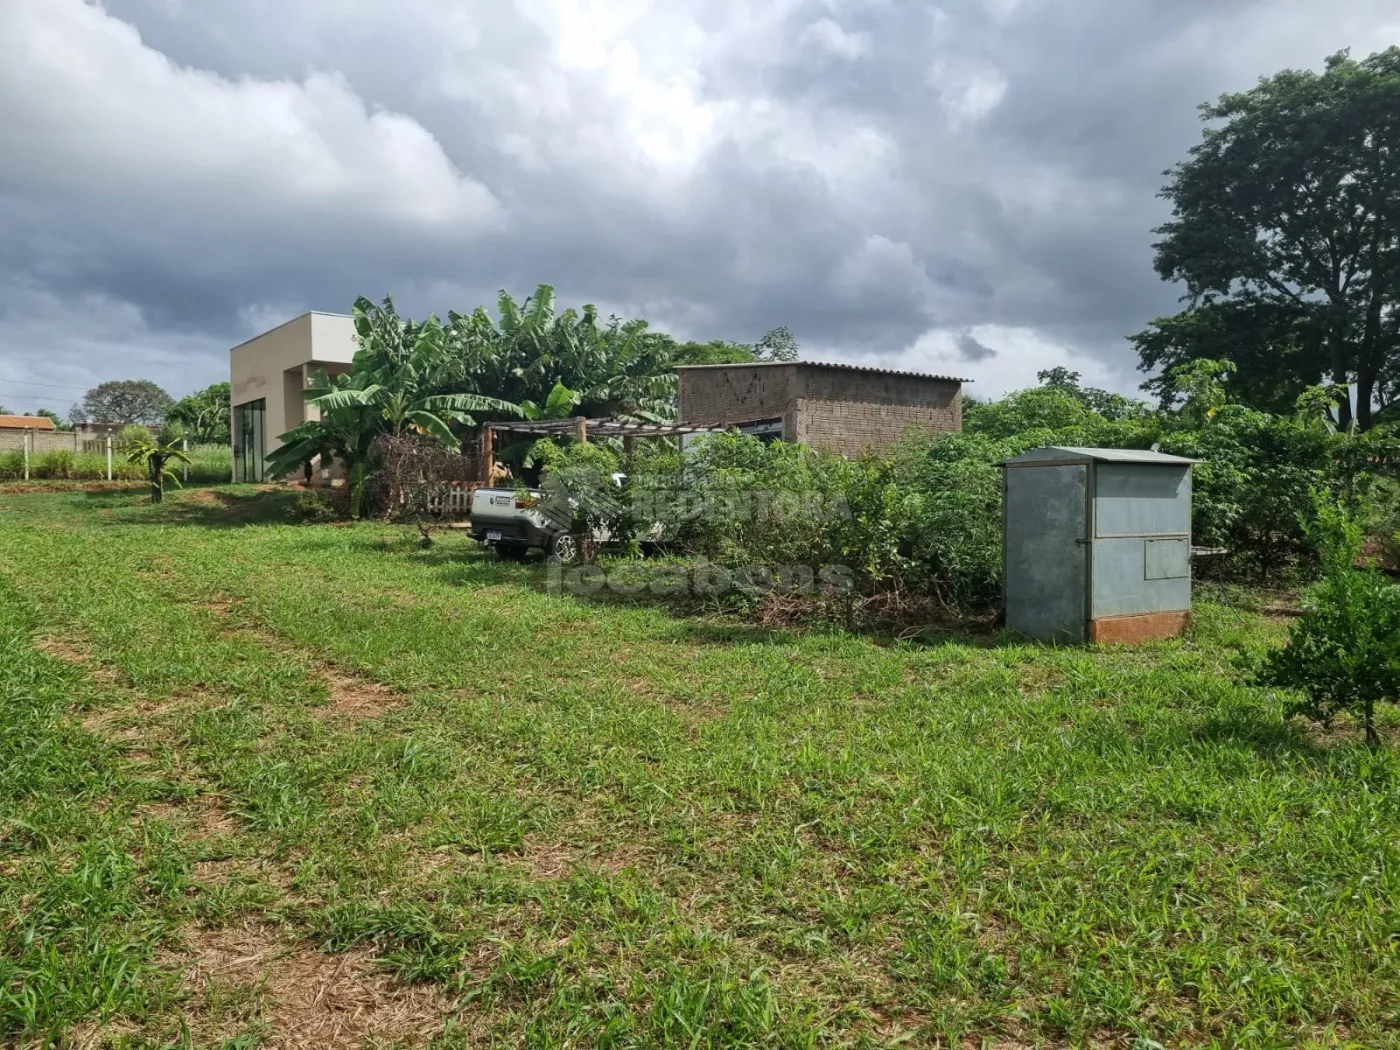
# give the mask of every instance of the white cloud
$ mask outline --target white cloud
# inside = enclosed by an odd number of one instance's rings
[[[893,298],[924,307],[930,298],[931,286],[926,270],[915,256],[912,246],[906,242],[896,242],[882,235],[871,235],[854,251],[841,260],[832,278],[832,286],[837,293],[850,300],[858,300],[866,297]]]
[[[806,27],[799,38],[800,42],[852,62],[862,57],[868,52],[870,45],[868,35],[861,33],[848,33],[841,25],[831,18],[822,18]]]
[[[887,366],[911,370],[957,375],[974,381],[969,393],[983,400],[1037,385],[1037,372],[1061,365],[1081,373],[1084,386],[1097,386],[1134,396],[1141,396],[1137,388],[1142,378],[1126,370],[1114,369],[1098,358],[1076,352],[1030,328],[1001,325],[978,325],[962,330],[934,328],[926,332],[909,348],[884,360]],[[965,351],[965,341],[969,337],[994,354],[971,360]]]
[[[1120,390],[1135,385],[1122,335],[1175,308],[1176,294],[1151,271],[1151,229],[1164,218],[1159,175],[1197,140],[1196,103],[1285,66],[1318,66],[1324,54],[1350,42],[1360,54],[1397,39],[1395,0],[1356,0],[1333,11],[1302,0],[1176,5],[1089,0],[977,0],[935,8],[892,0],[401,0],[0,0],[0,287],[15,273],[95,323],[108,315],[112,339],[83,336],[84,353],[108,355],[103,371],[121,375],[153,345],[184,346],[198,375],[224,368],[223,349],[284,309],[346,309],[356,294],[393,292],[410,313],[488,304],[502,285],[523,293],[547,279],[567,303],[590,299],[696,336],[750,339],[777,324],[791,324],[811,356],[960,354],[961,371],[983,369],[979,392],[1033,381],[1036,370],[1063,363]],[[78,346],[63,331],[63,314],[20,296],[0,325],[0,378],[50,329],[46,346]],[[1094,372],[1098,359],[1122,362],[1121,371]],[[33,327],[16,327],[22,310],[37,310]]]
[[[997,70],[989,65],[972,64],[962,60],[935,63],[929,70],[929,83],[938,91],[950,127],[955,130],[961,130],[980,121],[997,108],[1004,98],[1008,87],[1007,79]]]
[[[0,122],[0,154],[5,155],[4,178],[12,188],[125,198],[160,207],[207,208],[218,220],[240,219],[258,224],[330,213],[347,222],[376,218],[425,225],[450,223],[459,230],[497,222],[500,208],[488,189],[456,169],[432,134],[408,116],[370,109],[339,72],[309,73],[302,81],[223,78],[209,72],[180,67],[142,43],[139,33],[98,6],[78,0],[6,0],[0,7],[0,97],[21,101]]]

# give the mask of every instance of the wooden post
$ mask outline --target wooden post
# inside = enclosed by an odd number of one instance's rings
[[[187,483],[189,479],[189,464],[187,459],[182,465],[183,477],[183,482]],[[181,438],[182,447],[182,451],[188,454],[188,438]]]
[[[113,480],[113,446],[110,432],[106,437],[105,448],[106,446],[106,475],[109,482]]]
[[[483,476],[482,480],[489,486],[493,484],[495,471],[494,448],[494,428],[488,425],[482,427],[480,450],[480,457],[482,465]]]
[[[575,420],[575,439],[580,443],[587,443],[587,418],[579,416]]]
[[[625,458],[629,463],[634,451],[634,437],[631,435],[625,435],[623,438],[623,450]]]
[[[23,465],[24,481],[30,481],[30,453],[32,442],[32,430],[26,430],[23,436]]]

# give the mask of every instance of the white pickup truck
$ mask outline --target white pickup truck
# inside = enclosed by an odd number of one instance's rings
[[[482,487],[473,492],[470,519],[472,537],[505,558],[522,556],[533,547],[564,555],[576,556],[576,542],[571,535],[548,520],[539,510],[541,491],[533,489]],[[556,544],[574,548],[564,551],[555,551]]]
[[[472,537],[504,558],[522,558],[533,548],[559,557],[563,562],[572,562],[579,556],[578,538],[569,531],[569,522],[563,515],[546,513],[542,505],[545,498],[541,490],[482,486],[473,493],[470,517]],[[604,544],[612,540],[611,532],[604,527],[594,530],[594,543]],[[619,473],[612,476],[613,483],[620,488],[626,476]]]

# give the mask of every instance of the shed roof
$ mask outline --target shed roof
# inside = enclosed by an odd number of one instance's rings
[[[15,429],[56,430],[55,424],[52,420],[42,416],[32,416],[0,415],[0,429]]]
[[[1002,461],[1003,465],[1033,465],[1044,463],[1074,461],[1088,461],[1164,465],[1190,465],[1200,461],[1148,450],[1113,449],[1064,446],[1048,446],[1025,452],[1019,456]]]
[[[938,380],[946,382],[971,383],[970,379],[938,374],[934,374],[836,362],[806,361],[799,360],[786,362],[780,361],[758,361],[695,365],[678,365],[675,370],[680,371],[792,366],[808,368],[824,368],[892,376]]]

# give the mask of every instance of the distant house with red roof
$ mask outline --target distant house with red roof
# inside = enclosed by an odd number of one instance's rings
[[[54,422],[47,417],[37,416],[0,415],[0,430],[27,430],[52,431],[56,429]]]

